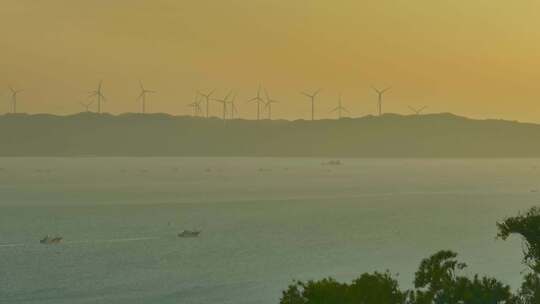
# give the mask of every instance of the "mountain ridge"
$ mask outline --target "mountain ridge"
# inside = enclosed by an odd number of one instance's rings
[[[356,118],[309,120],[253,120],[237,119],[224,121],[216,117],[206,118],[187,116],[175,116],[163,113],[151,114],[128,113],[115,115],[84,112],[76,114],[63,116],[48,114],[10,114],[0,115],[0,156],[228,156],[295,157],[407,157],[443,158],[462,157],[540,157],[540,124],[492,119],[478,120],[447,113],[416,115],[387,114],[380,116],[367,116]]]

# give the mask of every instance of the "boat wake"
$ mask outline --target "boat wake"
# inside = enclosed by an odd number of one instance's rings
[[[142,241],[155,240],[160,238],[158,237],[135,237],[131,238],[126,238],[106,239],[97,240],[79,241],[67,241],[63,244],[83,244],[102,243],[110,243],[131,242],[135,242]]]
[[[100,240],[92,241],[90,242],[99,243],[107,243],[126,242],[135,242],[140,241],[155,240],[160,238],[158,237],[139,237],[135,238],[120,238],[116,239]]]
[[[97,240],[77,241],[66,241],[61,244],[68,245],[86,244],[103,243],[112,243],[135,242],[139,242],[143,241],[156,240],[161,238],[159,237],[134,237],[130,238],[126,238],[106,239]],[[11,248],[15,247],[34,246],[39,246],[43,244],[35,243],[16,243],[0,244],[0,248]]]
[[[5,247],[20,247],[28,245],[24,243],[11,243],[9,244],[0,244],[0,248]]]

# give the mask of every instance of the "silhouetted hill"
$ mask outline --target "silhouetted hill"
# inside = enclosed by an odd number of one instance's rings
[[[107,114],[82,113],[69,116],[11,114],[0,116],[0,155],[5,156],[223,156],[309,156],[332,157],[540,157],[540,125],[497,120],[475,120],[448,114],[437,114],[414,116],[387,114],[380,117],[345,118],[340,120],[296,121],[275,120],[271,121],[233,120],[225,122],[216,118],[209,119],[161,114],[124,114],[116,116]]]

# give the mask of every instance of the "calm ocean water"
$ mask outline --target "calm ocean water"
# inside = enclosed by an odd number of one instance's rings
[[[421,259],[440,249],[451,249],[459,252],[462,259],[470,265],[469,271],[490,274],[516,287],[521,275],[521,242],[517,239],[505,242],[496,239],[496,221],[540,203],[540,159],[450,160],[388,160],[344,159],[341,166],[322,165],[323,159],[221,158],[0,158],[0,303],[268,303],[277,303],[281,292],[293,279],[314,279],[330,276],[349,281],[363,272],[388,269],[397,274],[402,286],[410,288],[414,272]],[[40,245],[38,240],[47,234],[64,236],[65,243],[55,246]],[[184,229],[202,229],[202,236],[192,239],[179,239],[175,235]]]

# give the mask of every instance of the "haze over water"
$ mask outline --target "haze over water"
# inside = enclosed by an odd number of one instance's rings
[[[520,280],[520,240],[497,241],[495,222],[538,203],[540,183],[540,159],[443,160],[344,159],[341,166],[321,165],[328,159],[230,158],[0,158],[0,298],[12,303],[277,303],[281,291],[294,279],[318,279],[329,275],[347,281],[364,272],[389,269],[399,273],[399,281],[408,288],[420,260],[440,249],[451,249],[459,252],[463,260],[470,264],[469,272],[492,275],[515,287]],[[38,240],[47,234],[64,236],[65,243],[55,246],[40,245]],[[185,229],[202,229],[202,236],[194,239],[178,239],[175,234]]]

